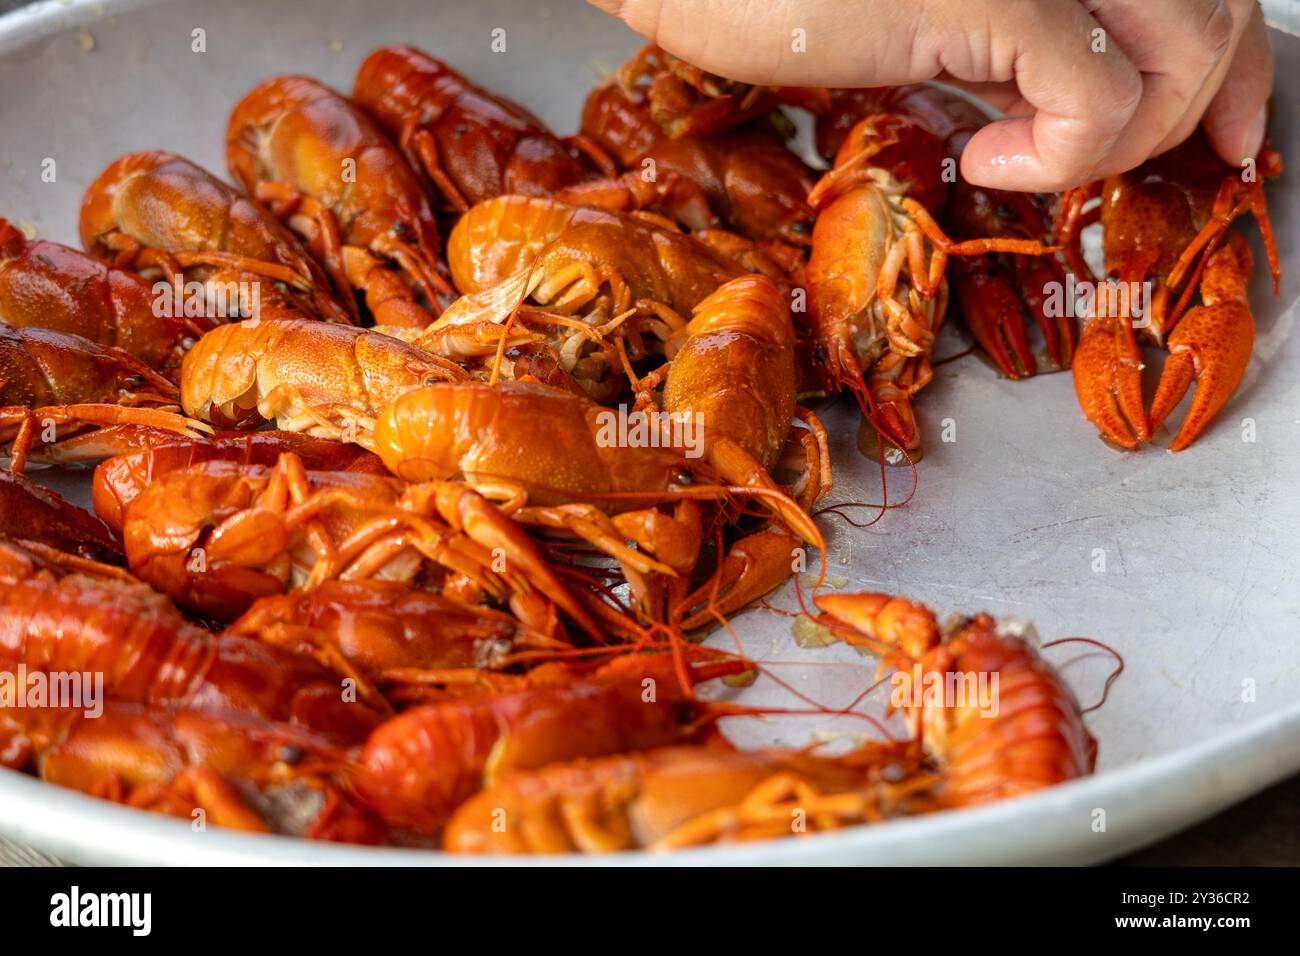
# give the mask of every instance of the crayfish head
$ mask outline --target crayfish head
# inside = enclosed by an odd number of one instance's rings
[[[906,117],[895,113],[879,113],[865,117],[851,130],[838,151],[833,169],[822,182],[835,184],[835,189],[820,183],[808,200],[815,207],[821,205],[819,198],[824,192],[841,193],[849,184],[869,177],[872,169],[888,172],[910,196],[934,213],[943,207],[947,194],[947,185],[941,178],[946,155],[943,143],[936,136]]]
[[[1126,281],[1138,281],[1166,276],[1196,234],[1191,209],[1186,196],[1178,187],[1168,182],[1144,180],[1132,173],[1106,179],[1103,189],[1100,219],[1103,229],[1103,256],[1107,273]]]
[[[188,209],[190,178],[185,174],[196,167],[173,154],[163,151],[143,151],[122,156],[107,166],[86,191],[80,211],[79,229],[82,246],[101,260],[111,260],[117,253],[109,241],[114,235],[126,233],[143,245],[168,248],[170,239],[193,237],[172,234],[171,229],[184,230],[188,221],[180,212]]]

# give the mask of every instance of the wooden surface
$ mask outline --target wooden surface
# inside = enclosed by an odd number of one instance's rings
[[[1300,865],[1300,775],[1286,781],[1200,825],[1119,861],[1120,865],[1183,865],[1194,866],[1223,865]],[[58,865],[58,861],[0,839],[0,865]],[[24,5],[28,0],[0,0],[0,14]]]
[[[1300,775],[1279,784],[1199,825],[1118,861],[1122,865],[1157,866],[1300,866]]]

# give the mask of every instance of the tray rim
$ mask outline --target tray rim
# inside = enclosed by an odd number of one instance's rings
[[[964,841],[965,855],[1004,865],[1042,865],[1067,859],[1076,864],[1097,863],[1150,844],[1268,786],[1300,769],[1300,704],[1252,724],[1137,764],[991,805],[786,840],[715,846],[660,855],[632,851],[599,856],[568,854],[549,857],[467,856],[429,850],[318,843],[292,837],[255,835],[216,829],[196,835],[187,823],[91,798],[13,771],[0,772],[0,800],[5,808],[0,834],[68,861],[85,864],[172,865],[464,866],[469,865],[938,865],[953,862],[945,849],[952,840]],[[1099,833],[1090,829],[1091,811],[1098,806],[1106,809],[1108,829]],[[1062,839],[1062,820],[1073,814],[1077,828]]]

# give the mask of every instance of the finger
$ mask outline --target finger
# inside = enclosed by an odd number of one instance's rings
[[[1227,162],[1235,166],[1247,158],[1256,157],[1263,143],[1266,123],[1267,102],[1273,84],[1274,60],[1262,11],[1255,5],[1223,83],[1210,103],[1204,117],[1206,132],[1217,153]]]
[[[1190,133],[1217,86],[1238,33],[1231,6],[1224,0],[1086,0],[1086,4],[1107,32],[1108,41],[1118,43],[1143,76],[1142,100],[1114,149],[1094,173],[1098,177],[1134,167],[1157,152],[1181,141]],[[1243,7],[1241,19],[1243,29],[1245,18]]]
[[[898,84],[929,78],[939,71],[917,76],[910,44],[899,39],[915,37],[923,21],[922,4],[857,0],[816,3],[747,2],[740,0],[588,0],[601,9],[622,19],[628,26],[671,53],[707,71],[744,82],[765,85],[805,85],[839,87]]]
[[[1200,122],[1209,104],[1223,83],[1235,56],[1239,42],[1257,6],[1257,0],[1225,0],[1233,18],[1233,35],[1227,51],[1213,70],[1207,73],[1183,116],[1171,129],[1157,146],[1154,152],[1159,153],[1172,148],[1185,140],[1195,129]]]
[[[987,70],[949,54],[945,67],[962,80],[1006,80],[1014,76],[1022,97],[1035,111],[1032,117],[1013,117],[992,123],[974,135],[961,157],[963,177],[975,184],[1008,190],[1057,191],[1087,181],[1115,148],[1117,140],[1140,103],[1143,89],[1139,72],[1116,43],[1097,44],[1100,27],[1077,3],[1041,3],[996,7],[990,13],[997,20],[986,25],[987,35],[1014,44],[999,51],[994,44],[994,58]],[[978,38],[970,37],[966,45],[978,51]]]
[[[1000,120],[975,135],[962,158],[964,175],[973,182],[1004,188],[1039,190],[1063,188],[1084,180],[1110,150],[1141,98],[1141,80],[1135,68],[1115,43],[1096,51],[1090,45],[1098,24],[1073,0],[1037,0],[1033,3],[969,2],[954,6],[944,18],[926,17],[922,4],[859,0],[855,3],[750,3],[743,0],[716,0],[707,4],[682,0],[604,0],[602,5],[666,49],[704,69],[747,82],[841,86],[884,85],[928,79],[945,71],[971,82],[1017,80],[1025,100],[1038,112],[1033,119]],[[1076,43],[1060,43],[1061,37],[1076,37]]]

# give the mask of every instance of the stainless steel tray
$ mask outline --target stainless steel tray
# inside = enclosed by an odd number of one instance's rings
[[[1155,446],[1133,455],[1103,446],[1079,412],[1068,375],[1010,383],[973,358],[941,366],[918,408],[929,440],[916,498],[866,530],[828,519],[830,575],[843,587],[905,592],[945,610],[990,612],[1033,620],[1044,640],[1085,633],[1122,652],[1129,667],[1090,724],[1101,744],[1100,772],[1093,778],[1000,805],[792,840],[655,857],[631,854],[599,862],[923,863],[1086,862],[1101,860],[1152,842],[1300,769],[1300,645],[1296,559],[1300,547],[1300,339],[1292,335],[1300,278],[1291,258],[1300,230],[1292,176],[1273,187],[1271,205],[1287,272],[1276,301],[1261,274],[1251,291],[1259,333],[1251,369],[1237,396],[1190,452],[1175,456]],[[33,225],[43,236],[73,244],[81,191],[108,161],[127,150],[168,147],[222,173],[222,134],[228,109],[255,82],[275,73],[304,72],[347,90],[359,60],[374,47],[399,40],[426,47],[483,84],[527,105],[558,131],[574,130],[585,91],[640,44],[626,29],[580,3],[483,0],[472,3],[229,0],[218,7],[190,0],[40,3],[0,21],[0,214]],[[189,863],[458,864],[468,861],[435,853],[331,846],[188,827],[0,771],[0,835],[75,862]],[[733,625],[751,655],[791,662],[781,676],[824,703],[844,703],[870,675],[870,663],[844,648],[800,649],[785,618],[751,610]],[[825,416],[836,438],[837,500],[879,501],[876,470],[854,451],[855,414],[841,405]],[[1300,38],[1278,29],[1275,143],[1285,157],[1300,157],[1300,94],[1290,79],[1300,68]],[[1110,665],[1105,656],[1062,647],[1049,652],[1086,702],[1095,699]],[[752,722],[727,728],[740,741],[810,739],[825,723]],[[43,480],[83,497],[86,475],[46,473]],[[1274,24],[1300,24],[1294,4],[1270,4]],[[790,702],[775,687],[758,685],[746,699]],[[890,495],[905,494],[911,475],[894,469]],[[506,53],[490,52],[494,28],[506,30]],[[55,158],[58,179],[42,182],[41,163]],[[195,29],[205,29],[207,53],[191,52]],[[939,441],[945,418],[956,423],[956,442]],[[1242,421],[1253,418],[1257,440],[1244,442]],[[794,606],[789,588],[772,603]],[[1106,571],[1093,572],[1100,548]]]

